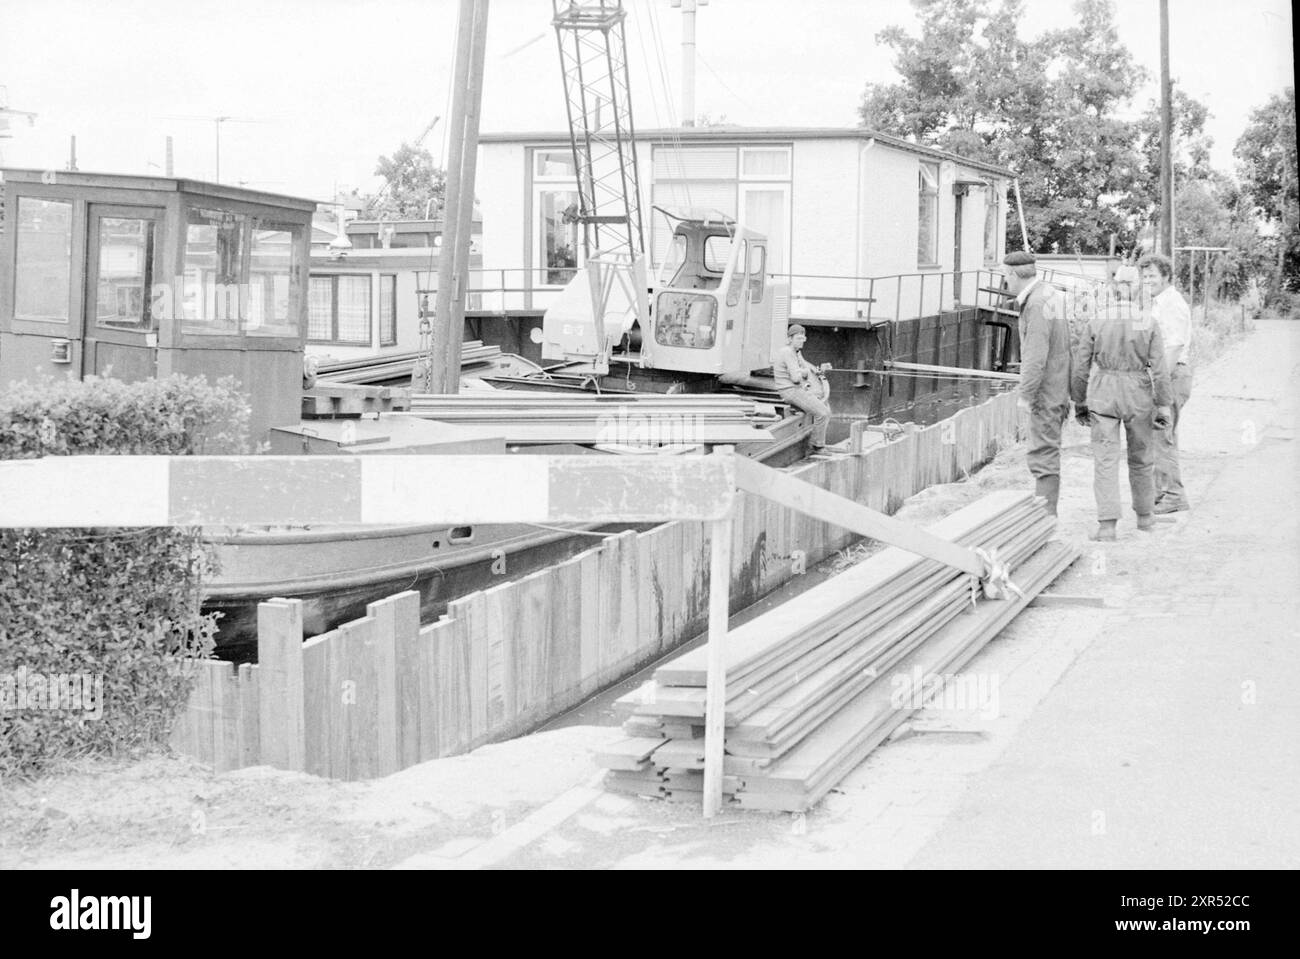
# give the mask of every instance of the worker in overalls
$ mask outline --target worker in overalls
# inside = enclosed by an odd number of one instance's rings
[[[1038,277],[1034,256],[1026,252],[1013,252],[1004,258],[1007,289],[1019,306],[1019,328],[1021,351],[1019,406],[1029,414],[1028,468],[1035,481],[1035,493],[1046,501],[1048,512],[1055,517],[1060,490],[1060,446],[1063,423],[1069,414],[1070,332],[1062,293]]]
[[[827,401],[829,392],[824,375],[829,363],[818,368],[802,357],[801,350],[806,340],[806,332],[803,326],[794,323],[787,329],[787,344],[781,348],[773,358],[773,371],[776,389],[783,400],[792,406],[813,414],[812,452],[825,448],[831,411]]]
[[[1129,483],[1138,529],[1148,531],[1154,527],[1155,492],[1153,474],[1156,454],[1154,430],[1167,428],[1171,420],[1171,387],[1164,344],[1159,325],[1153,322],[1149,312],[1138,312],[1126,307],[1099,312],[1083,332],[1075,349],[1071,379],[1071,393],[1079,422],[1090,427],[1094,469],[1094,488],[1100,525],[1090,539],[1114,542],[1121,512],[1118,477],[1121,426],[1126,436]]]

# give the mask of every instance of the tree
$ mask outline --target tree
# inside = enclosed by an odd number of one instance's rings
[[[1255,277],[1270,273],[1270,251],[1259,230],[1258,221],[1235,181],[1223,174],[1211,172],[1208,176],[1177,181],[1175,205],[1175,246],[1226,247],[1228,252],[1213,254],[1208,258],[1214,288],[1210,292],[1215,297],[1241,297],[1247,293]],[[1186,255],[1177,256],[1177,286],[1195,296],[1205,295],[1205,279],[1201,272],[1208,261],[1202,254]],[[1193,266],[1197,272],[1193,282]]]
[[[1136,128],[1117,116],[1145,76],[1117,35],[1111,0],[1075,0],[1076,25],[1050,32],[1030,42],[1017,32],[1023,11],[1022,0],[1004,0],[995,8],[989,0],[913,0],[921,23],[920,37],[912,37],[897,26],[881,31],[877,41],[894,50],[899,83],[867,85],[859,110],[863,125],[1013,169],[1019,176],[1030,242],[1035,249],[1089,252],[1107,249],[1111,232],[1131,242],[1136,229],[1122,203],[1142,174]],[[1019,237],[1009,223],[1009,245],[1019,246]]]
[[[1174,136],[1173,177],[1175,193],[1179,192],[1183,183],[1194,180],[1217,179],[1210,165],[1210,152],[1213,142],[1204,129],[1210,114],[1206,106],[1180,89],[1175,82],[1171,107]],[[1120,205],[1136,223],[1152,222],[1158,214],[1160,198],[1160,141],[1161,121],[1159,100],[1149,100],[1146,110],[1136,122],[1137,134],[1137,151],[1140,157],[1138,173],[1127,196]],[[1176,224],[1181,205],[1176,198]],[[1222,190],[1224,184],[1217,184],[1216,188]]]
[[[392,155],[379,157],[375,173],[386,181],[379,192],[369,197],[362,215],[367,218],[384,219],[417,219],[426,217],[426,210],[439,211],[444,201],[445,189],[445,172],[434,166],[431,154],[426,150],[404,143]]]
[[[1273,241],[1276,266],[1272,286],[1275,297],[1282,289],[1292,293],[1300,292],[1300,205],[1297,165],[1296,108],[1294,87],[1289,87],[1252,113],[1248,126],[1233,149],[1238,162],[1243,195],[1258,216],[1271,225],[1276,234]]]

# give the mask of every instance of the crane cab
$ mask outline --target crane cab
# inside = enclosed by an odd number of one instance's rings
[[[767,279],[767,238],[761,234],[728,221],[685,219],[676,222],[670,246],[651,305],[648,329],[641,339],[641,361],[644,367],[719,375],[751,372],[769,366],[773,347],[773,290]]]
[[[7,169],[3,171],[6,224],[0,240],[0,386],[44,375],[138,380],[178,373],[218,378],[232,374],[250,399],[252,436],[261,437],[269,427],[298,422],[301,406],[311,216],[315,201],[184,179],[73,172]]]

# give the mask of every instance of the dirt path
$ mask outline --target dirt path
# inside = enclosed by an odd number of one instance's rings
[[[1104,596],[1112,609],[1034,608],[1026,611],[965,670],[997,678],[996,709],[923,711],[911,728],[877,751],[814,811],[804,816],[727,812],[707,826],[694,808],[607,795],[598,788],[589,749],[622,736],[614,725],[573,725],[418,766],[373,783],[335,783],[260,767],[219,776],[178,758],[94,764],[31,784],[0,783],[0,866],[23,868],[409,867],[628,867],[1044,865],[1295,865],[1300,853],[1294,798],[1286,788],[1300,779],[1300,752],[1293,742],[1300,715],[1292,691],[1300,680],[1296,503],[1300,471],[1292,438],[1299,405],[1300,324],[1261,323],[1258,331],[1199,377],[1186,420],[1184,470],[1195,510],[1149,537],[1124,522],[1119,544],[1092,549],[1053,589]],[[1012,449],[968,482],[929,490],[910,500],[900,515],[927,522],[992,489],[1029,486],[1021,449]],[[1091,466],[1085,430],[1071,425],[1067,432],[1061,535],[1082,538],[1092,523]]]

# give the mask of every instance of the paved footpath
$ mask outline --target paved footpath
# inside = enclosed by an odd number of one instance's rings
[[[1300,864],[1300,476],[1300,457],[1293,437],[1300,403],[1300,323],[1261,322],[1255,334],[1197,382],[1185,416],[1183,471],[1194,509],[1148,539],[1130,528],[1114,546],[1094,547],[1056,589],[1084,592],[1093,582],[1125,605],[1106,616],[1097,636],[1056,683],[999,758],[969,784],[958,806],[909,864],[920,867],[1294,867]],[[1065,482],[1087,493],[1091,465],[1080,458],[1071,460]],[[1067,525],[1081,531],[1086,498],[1072,498]]]

